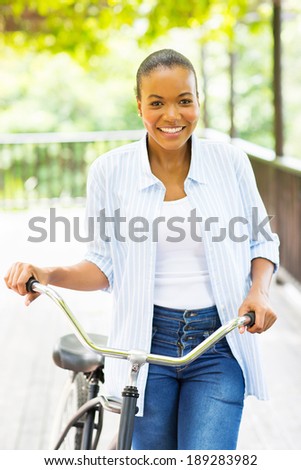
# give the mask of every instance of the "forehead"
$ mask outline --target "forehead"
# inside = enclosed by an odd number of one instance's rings
[[[194,74],[192,70],[179,66],[175,66],[171,68],[161,67],[154,70],[149,74],[142,76],[141,83],[141,93],[144,95],[154,94],[162,96],[173,94],[179,95],[185,92],[196,93],[196,82]]]

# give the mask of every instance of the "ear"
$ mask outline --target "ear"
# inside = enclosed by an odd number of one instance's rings
[[[136,97],[138,112],[138,114],[141,118],[142,116],[142,111],[141,100]]]

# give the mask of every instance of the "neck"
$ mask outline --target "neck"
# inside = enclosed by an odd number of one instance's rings
[[[163,169],[168,169],[169,171],[181,167],[190,162],[191,156],[191,139],[188,140],[184,146],[178,149],[174,150],[167,150],[149,141],[149,137],[147,142],[149,158],[151,165],[159,166]]]

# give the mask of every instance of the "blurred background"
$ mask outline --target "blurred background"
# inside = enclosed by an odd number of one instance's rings
[[[141,61],[150,53],[161,48],[173,48],[187,56],[195,66],[199,80],[201,115],[198,132],[202,138],[230,141],[244,149],[251,159],[259,188],[269,213],[274,216],[272,224],[281,241],[281,268],[272,288],[275,308],[280,314],[279,323],[261,339],[272,396],[269,406],[252,402],[248,407],[239,448],[280,449],[301,449],[301,413],[297,403],[301,388],[300,362],[301,357],[300,266],[301,170],[300,132],[301,122],[301,3],[297,0],[228,0],[192,0],[185,2],[150,0],[0,0],[0,310],[1,370],[0,406],[2,421],[0,428],[0,449],[29,449],[48,448],[50,423],[47,417],[52,415],[65,375],[51,364],[51,348],[56,338],[69,329],[45,299],[39,299],[25,315],[22,300],[4,287],[3,276],[13,261],[20,260],[42,265],[75,263],[82,255],[85,246],[73,237],[67,241],[63,223],[58,223],[56,236],[37,244],[28,240],[33,234],[29,227],[32,217],[43,217],[49,225],[49,209],[55,207],[57,216],[66,217],[72,225],[76,217],[82,222],[85,202],[85,186],[88,167],[97,156],[117,145],[139,139],[143,132],[141,121],[137,114],[134,88],[136,71]],[[87,327],[108,332],[111,299],[108,294],[63,292]]]

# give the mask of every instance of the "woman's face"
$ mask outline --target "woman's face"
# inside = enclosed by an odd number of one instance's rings
[[[181,149],[187,142],[197,125],[200,112],[195,79],[193,72],[183,67],[177,66],[171,68],[159,68],[155,70],[149,75],[142,77],[140,88],[140,99],[137,98],[138,108],[143,120],[144,125],[148,133],[148,140],[150,147],[154,150],[159,147],[169,151]]]

